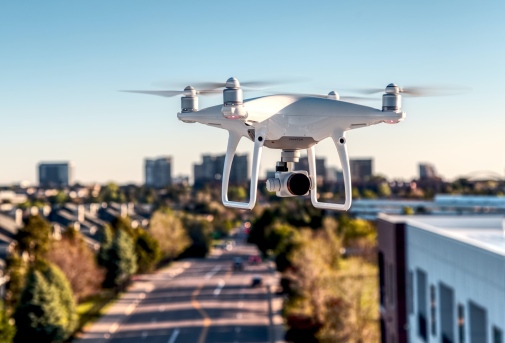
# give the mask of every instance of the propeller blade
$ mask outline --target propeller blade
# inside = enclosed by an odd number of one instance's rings
[[[185,92],[183,91],[168,90],[162,91],[153,91],[133,90],[123,90],[122,92],[138,93],[143,94],[156,95],[166,97],[172,97],[180,95],[184,95]],[[196,91],[197,95],[208,96],[222,93],[222,91],[218,90],[198,90]]]
[[[120,92],[138,93],[143,94],[156,95],[166,97],[171,97],[184,94],[184,92],[182,91],[153,91],[133,90],[123,90]]]
[[[400,87],[401,93],[407,96],[416,97],[444,96],[448,96],[460,94],[470,90],[470,88],[466,87],[448,87],[437,86],[433,87]]]
[[[306,81],[306,79],[298,78],[284,78],[286,79],[266,80],[257,80],[245,81],[243,82],[239,80],[241,87],[256,89],[261,88],[272,86],[301,82]],[[210,90],[221,88],[225,88],[226,82],[207,82],[191,82],[187,84],[189,84],[197,89]],[[163,88],[166,87],[173,87],[175,83],[171,82],[166,82],[162,81],[153,83],[154,86]],[[181,88],[185,86],[180,84]]]
[[[441,86],[413,86],[411,87],[400,87],[400,93],[406,96],[415,97],[443,96],[447,96],[460,94],[465,92],[471,90],[471,88],[465,87]],[[381,93],[385,92],[385,88],[367,88],[365,89],[353,90],[358,93],[370,95],[370,94]]]

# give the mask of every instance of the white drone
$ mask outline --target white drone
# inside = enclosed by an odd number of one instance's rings
[[[281,197],[301,196],[310,194],[313,207],[332,210],[349,210],[352,198],[350,170],[345,131],[382,123],[394,124],[403,120],[406,115],[401,109],[401,93],[417,95],[418,90],[404,90],[394,84],[388,84],[382,97],[382,110],[370,107],[342,101],[337,93],[332,91],[327,95],[292,94],[272,95],[244,100],[240,82],[235,78],[230,78],[224,83],[203,83],[201,91],[189,86],[182,91],[128,91],[131,92],[158,95],[167,97],[181,95],[181,111],[177,115],[180,120],[186,123],[199,123],[227,130],[229,135],[222,180],[222,201],[225,206],[242,209],[252,209],[256,203],[260,161],[263,147],[281,150],[281,161],[277,163],[275,177],[267,180],[267,189]],[[336,146],[342,167],[345,189],[345,202],[342,204],[319,202],[317,194],[315,156],[315,145],[328,137],[332,138]],[[254,142],[254,149],[250,187],[249,201],[245,203],[228,200],[228,186],[231,166],[238,144],[243,136]],[[198,95],[216,94],[223,87],[223,104],[198,110]],[[293,170],[293,162],[299,162],[300,152],[303,148],[307,150],[309,167],[309,172]],[[242,84],[246,86],[258,86],[260,82],[251,82]],[[378,92],[374,90],[368,93]]]

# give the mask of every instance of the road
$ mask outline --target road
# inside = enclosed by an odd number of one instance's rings
[[[277,282],[273,273],[265,263],[258,265],[249,265],[246,260],[250,256],[258,253],[255,247],[242,243],[238,243],[231,251],[220,250],[212,254],[209,258],[180,261],[168,268],[154,274],[137,277],[131,289],[100,320],[87,330],[80,343],[136,343],[140,342],[159,343],[205,343],[267,343],[279,341],[279,321],[276,314],[279,302],[270,291],[270,283],[274,289]],[[235,257],[241,257],[244,261],[244,270],[233,271],[232,265]],[[263,287],[251,287],[252,275],[260,275],[263,280]]]

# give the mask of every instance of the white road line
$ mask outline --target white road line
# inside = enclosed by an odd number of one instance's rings
[[[244,304],[241,300],[239,303],[238,301],[238,306],[239,308],[243,308]]]
[[[205,275],[205,279],[209,279],[213,276],[221,269],[221,265],[217,265],[219,266],[216,266],[209,272]]]
[[[160,305],[158,308],[159,313],[160,312],[164,312],[165,310],[165,306],[164,305]]]
[[[222,289],[225,285],[225,283],[223,279],[220,279],[217,287],[214,291],[214,295],[217,296],[219,295]]]
[[[115,323],[112,325],[111,326],[109,329],[109,333],[113,333],[116,332],[119,327],[119,323],[115,322],[117,323]]]
[[[180,331],[179,329],[175,329],[170,337],[170,338],[167,343],[175,343],[176,340],[178,336]]]

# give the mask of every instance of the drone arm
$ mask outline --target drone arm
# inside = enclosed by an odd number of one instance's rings
[[[342,166],[345,190],[345,200],[344,204],[340,204],[319,202],[317,199],[316,169],[315,156],[315,147],[313,146],[307,149],[310,175],[313,181],[313,187],[311,191],[311,200],[314,207],[324,209],[346,211],[350,208],[352,199],[352,193],[349,161],[347,153],[346,142],[344,131],[335,132],[335,134],[331,136],[336,146]]]
[[[265,136],[262,131],[256,130],[254,145],[252,172],[250,183],[250,190],[249,201],[248,203],[229,201],[228,198],[228,190],[229,178],[233,159],[239,142],[242,137],[241,135],[233,131],[229,131],[229,136],[227,150],[225,158],[222,183],[222,201],[225,206],[242,209],[252,209],[255,205],[256,202],[260,163],[263,145]]]

